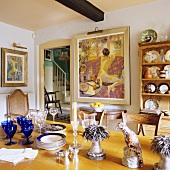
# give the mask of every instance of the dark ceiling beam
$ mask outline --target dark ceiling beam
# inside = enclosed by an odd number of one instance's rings
[[[100,9],[96,7],[92,4],[86,0],[54,0],[56,1],[75,11],[96,22],[103,21],[104,19],[104,12],[100,10]]]

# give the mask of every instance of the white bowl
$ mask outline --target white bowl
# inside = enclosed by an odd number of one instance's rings
[[[105,109],[102,109],[105,107],[94,107],[96,106],[92,107],[96,112],[101,112]]]

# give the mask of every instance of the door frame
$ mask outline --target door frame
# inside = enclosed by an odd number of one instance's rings
[[[39,50],[38,48],[39,56],[39,69],[38,71],[39,81],[37,81],[37,94],[39,93],[37,100],[39,107],[42,111],[44,108],[44,70],[44,49],[58,48],[68,46],[70,46],[70,110],[70,118],[72,121],[74,116],[72,114],[73,112],[71,111],[72,109],[73,95],[72,95],[73,73],[73,67],[72,61],[73,63],[72,54],[72,48],[71,39],[62,39],[58,40],[55,40],[44,43],[39,45]]]

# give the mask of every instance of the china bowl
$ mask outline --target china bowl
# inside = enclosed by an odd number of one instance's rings
[[[101,112],[105,109],[103,109],[104,107],[95,106],[91,107],[97,112]]]

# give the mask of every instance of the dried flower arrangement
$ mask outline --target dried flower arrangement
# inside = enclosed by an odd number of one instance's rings
[[[107,132],[105,127],[103,126],[94,125],[90,125],[90,126],[86,128],[83,134],[83,137],[86,139],[92,141],[90,142],[97,141],[101,141],[105,139],[110,137],[109,133]]]
[[[155,152],[160,155],[162,155],[166,157],[166,156],[170,157],[170,136],[161,135],[159,136],[155,136],[151,143],[151,151],[152,149],[154,153]]]

